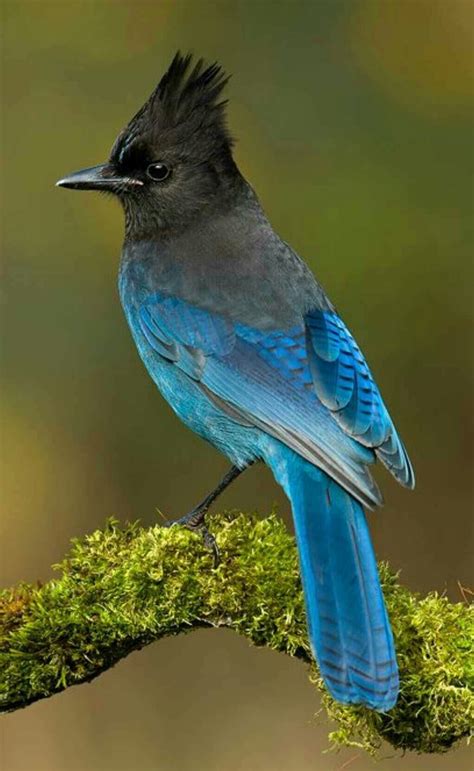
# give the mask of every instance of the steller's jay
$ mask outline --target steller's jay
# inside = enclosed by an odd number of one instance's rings
[[[368,468],[378,457],[402,485],[414,487],[413,468],[359,347],[325,293],[301,258],[274,232],[254,192],[234,163],[221,93],[228,79],[217,64],[206,66],[178,53],[153,93],[116,140],[107,163],[71,174],[56,184],[66,188],[102,190],[117,195],[125,212],[125,237],[119,275],[119,288],[122,305],[140,356],[159,389],[183,422],[229,457],[233,465],[218,487],[180,523],[204,530],[204,517],[210,504],[225,487],[255,460],[265,461],[290,499],[294,519],[311,646],[328,690],[339,702],[362,704],[383,712],[395,705],[399,687],[395,650],[363,507],[374,508],[383,500]]]

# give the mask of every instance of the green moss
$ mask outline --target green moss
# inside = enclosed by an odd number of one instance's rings
[[[268,517],[228,514],[212,516],[209,525],[217,538],[223,560],[216,570],[199,536],[179,527],[143,529],[135,523],[123,529],[113,520],[103,529],[74,542],[69,556],[57,567],[58,578],[42,586],[21,585],[0,594],[0,652],[3,674],[0,708],[11,711],[72,685],[90,680],[135,649],[165,636],[187,632],[204,625],[230,627],[254,642],[311,662],[295,544],[284,525],[274,514]],[[402,587],[386,565],[381,565],[381,579],[394,631],[401,674],[401,694],[395,709],[383,716],[361,707],[345,707],[333,701],[325,690],[313,663],[310,668],[310,679],[322,692],[323,704],[337,727],[329,734],[332,746],[353,745],[374,753],[384,738],[397,748],[428,752],[443,752],[468,733],[474,722],[473,644],[474,628],[471,610],[464,603],[453,604],[433,593],[422,599]]]
[[[386,715],[379,715],[361,707],[344,708],[325,696],[328,715],[339,723],[337,730],[329,735],[333,743],[360,746],[372,752],[378,749],[383,738],[397,748],[427,753],[443,753],[462,737],[468,737],[474,725],[474,621],[473,608],[461,603],[453,604],[433,592],[423,599],[398,584],[397,578],[385,564],[380,564],[380,575],[395,637],[401,684],[400,695],[396,707]]]

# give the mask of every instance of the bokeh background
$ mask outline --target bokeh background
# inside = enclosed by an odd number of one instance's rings
[[[102,197],[55,189],[54,181],[67,172],[104,160],[116,134],[149,93],[178,47],[221,62],[234,76],[229,87],[231,128],[239,140],[235,154],[244,172],[256,188],[277,230],[310,262],[364,349],[413,459],[419,481],[411,494],[380,473],[387,501],[385,508],[370,518],[379,557],[389,559],[411,589],[446,591],[453,600],[461,599],[457,583],[469,584],[472,504],[471,438],[472,390],[472,5],[468,0],[252,1],[123,2],[2,0],[2,280],[1,555],[3,584],[48,578],[71,538],[101,526],[108,514],[155,523],[162,512],[171,519],[189,510],[226,470],[226,460],[183,427],[160,398],[138,359],[119,307],[115,280],[122,235],[120,206]],[[372,762],[355,750],[325,756],[327,725],[313,721],[319,702],[301,663],[252,647],[228,631],[204,631],[162,642],[133,655],[94,682],[2,719],[3,771],[298,771],[372,768]],[[276,502],[291,528],[287,502],[265,469],[253,468],[226,493],[222,505],[267,511]],[[398,756],[387,746],[381,769],[468,769],[470,755],[465,747],[445,757]]]

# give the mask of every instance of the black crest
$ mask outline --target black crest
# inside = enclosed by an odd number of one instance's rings
[[[232,139],[227,131],[225,109],[227,101],[219,98],[229,78],[217,63],[206,66],[203,59],[198,59],[192,67],[192,54],[182,56],[179,51],[174,57],[170,66],[147,101],[121,133],[112,149],[111,160],[119,163],[134,144],[143,142],[164,147],[178,147],[198,143],[204,151],[213,154],[232,147]]]

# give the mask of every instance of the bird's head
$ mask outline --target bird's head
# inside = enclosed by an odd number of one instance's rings
[[[228,78],[216,63],[206,66],[201,58],[193,64],[191,55],[183,56],[177,53],[168,69],[149,98],[115,140],[108,162],[76,172],[58,181],[57,186],[80,190],[98,190],[116,195],[121,201],[125,210],[127,230],[131,235],[149,235],[156,230],[166,231],[181,230],[205,208],[226,205],[242,182],[232,157],[232,140],[227,130],[225,111],[226,102],[220,97]]]

